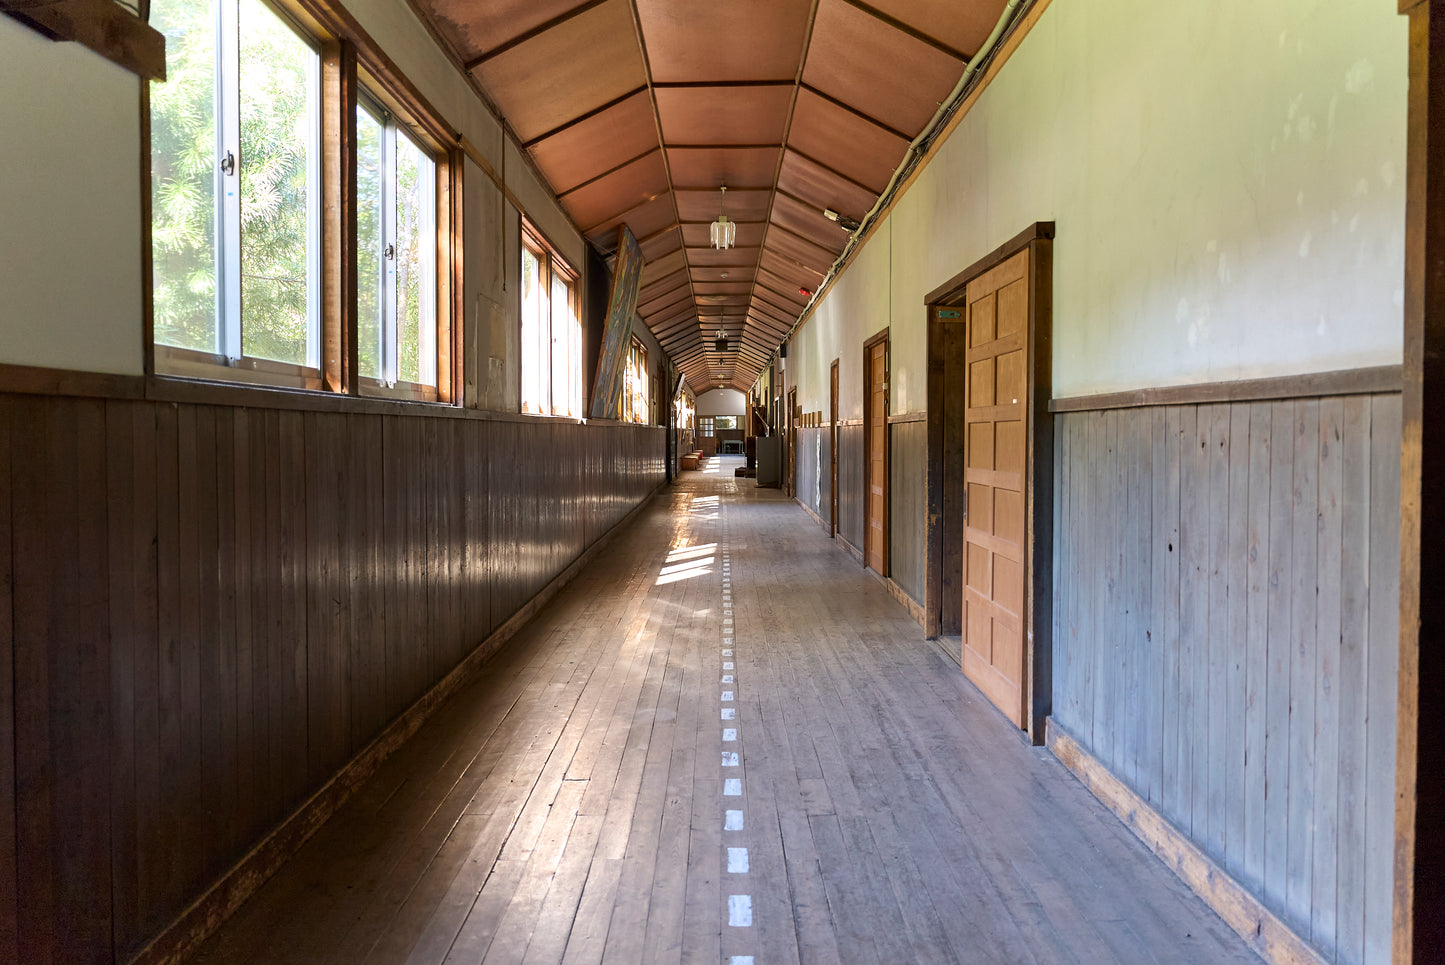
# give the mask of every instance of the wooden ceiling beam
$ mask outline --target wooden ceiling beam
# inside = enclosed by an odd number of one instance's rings
[[[576,125],[592,118],[614,107],[647,89],[643,86],[631,90],[617,97],[529,140],[521,145],[524,150],[528,150],[535,145]]]
[[[940,40],[901,21],[859,0],[842,0],[847,4],[883,22],[897,30],[961,62],[961,66],[971,60],[972,55],[961,52]]]
[[[472,71],[486,62],[537,37],[546,32],[567,22],[584,13],[607,2],[607,0],[588,0],[580,5],[529,30],[506,42],[497,46],[466,62],[464,66],[467,71]]]

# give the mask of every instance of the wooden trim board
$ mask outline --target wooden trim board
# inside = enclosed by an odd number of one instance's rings
[[[659,485],[636,507],[600,537],[441,680],[417,700],[368,745],[237,862],[133,958],[127,965],[181,965],[336,812],[389,757],[411,737],[444,702],[468,684],[497,650],[509,640],[631,522],[649,506],[663,485]]]
[[[77,42],[110,61],[132,72],[143,80],[164,80],[166,76],[165,37],[138,15],[111,0],[50,0],[44,3],[27,2],[23,0],[0,0],[1,11],[52,40]]]
[[[825,533],[829,533],[831,539],[830,524],[817,513],[799,499],[795,498],[795,502],[823,529]]]
[[[1047,721],[1047,746],[1052,753],[1095,797],[1111,811],[1262,958],[1273,965],[1325,965],[1325,960],[1245,889],[1091,755],[1050,717]]]
[[[1403,368],[1399,365],[1381,366],[1288,376],[1138,389],[1112,393],[1052,399],[1049,403],[1050,412],[1094,411],[1120,408],[1229,402],[1260,401],[1401,392]]]
[[[1036,222],[1024,229],[1011,239],[978,260],[929,293],[924,300],[926,305],[951,305],[962,302],[968,282],[990,270],[1024,249],[1035,240],[1055,238],[1055,222]]]

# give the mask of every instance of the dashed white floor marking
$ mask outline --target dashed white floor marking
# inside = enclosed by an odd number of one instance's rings
[[[734,728],[723,728],[723,742],[733,742],[737,740],[737,730]]]
[[[733,927],[750,927],[752,923],[752,904],[750,895],[730,895],[728,899],[729,915],[729,925]]]
[[[729,961],[729,965],[754,965],[754,960],[753,956],[745,956],[735,955],[730,957]]]
[[[724,780],[724,796],[742,796],[742,783],[741,779],[735,778],[729,778]]]
[[[744,829],[744,812],[741,810],[725,810],[725,819],[724,830],[731,831],[740,831]]]
[[[735,720],[736,708],[722,708],[721,713],[721,720]]]
[[[723,669],[729,671],[734,669],[734,664],[730,661],[725,661],[723,664]]]
[[[728,684],[734,683],[734,678],[732,674],[724,674],[721,679],[721,682]]]
[[[727,866],[728,873],[737,874],[745,874],[749,872],[749,864],[748,849],[744,847],[728,847]]]
[[[722,752],[722,767],[739,767],[739,755],[735,752],[728,752]]]
[[[732,702],[734,699],[734,691],[721,691],[721,702]]]

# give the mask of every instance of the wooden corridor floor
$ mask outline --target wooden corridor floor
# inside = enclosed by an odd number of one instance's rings
[[[1045,751],[1026,746],[884,589],[787,497],[734,477],[725,458],[667,488],[464,689],[444,706],[194,957],[195,963],[744,963],[1257,962],[1253,953]]]

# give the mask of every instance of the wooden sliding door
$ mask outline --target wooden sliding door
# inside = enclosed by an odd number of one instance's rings
[[[1052,223],[1041,221],[929,294],[928,389],[929,460],[925,626],[930,636],[960,635],[956,651],[966,674],[1005,715],[1041,744],[1050,707],[1054,480],[1051,395]]]
[[[966,509],[963,543],[963,669],[970,679],[1016,724],[1026,726],[1024,701],[1026,562],[1025,520],[1028,407],[1027,335],[1028,305],[1028,252],[1024,250],[969,284],[966,299],[967,388],[965,457]]]

